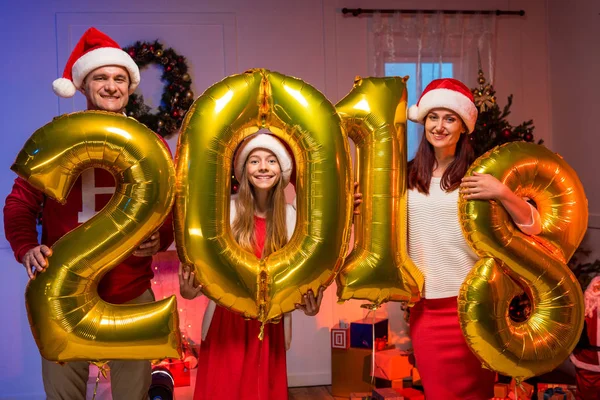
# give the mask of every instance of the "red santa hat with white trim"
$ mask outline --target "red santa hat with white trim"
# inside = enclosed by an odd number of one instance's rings
[[[424,124],[424,119],[431,110],[437,108],[445,108],[454,112],[460,116],[470,133],[474,130],[478,114],[478,110],[474,103],[474,99],[472,94],[468,87],[458,80],[450,78],[435,79],[426,87],[416,105],[412,105],[408,110],[408,119],[414,122]]]
[[[86,76],[95,69],[105,66],[115,65],[123,67],[128,71],[130,80],[129,94],[133,93],[140,81],[140,73],[137,65],[128,53],[122,50],[120,46],[112,39],[108,36],[95,28],[90,27],[83,35],[73,50],[68,60],[63,73],[63,77],[55,80],[53,83],[53,90],[59,96],[67,98],[72,97],[76,91],[80,89]]]

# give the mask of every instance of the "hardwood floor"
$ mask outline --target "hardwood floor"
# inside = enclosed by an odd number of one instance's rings
[[[331,386],[316,386],[312,387],[305,387],[289,388],[289,400],[329,400],[346,399],[348,398],[334,397],[331,394]]]

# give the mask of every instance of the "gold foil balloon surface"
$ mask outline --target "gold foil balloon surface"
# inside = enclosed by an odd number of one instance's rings
[[[190,108],[183,125],[178,146],[177,165],[177,195],[175,205],[175,230],[178,253],[183,263],[194,269],[205,294],[219,304],[249,318],[257,319],[263,323],[279,319],[283,313],[293,311],[309,288],[316,294],[320,286],[329,286],[342,264],[348,248],[352,208],[352,189],[349,150],[335,107],[318,91],[301,80],[262,69],[231,76],[209,88]],[[261,260],[241,248],[234,240],[230,226],[230,173],[235,149],[244,138],[265,127],[288,144],[293,152],[297,176],[297,224],[292,238],[283,248]]]
[[[106,207],[91,219],[62,237],[53,246],[47,269],[28,284],[26,291],[26,304],[33,335],[43,357],[52,361],[135,359],[154,359],[179,356],[180,338],[175,297],[153,303],[138,305],[115,305],[107,303],[98,296],[97,287],[103,275],[123,260],[143,241],[159,228],[168,214],[174,199],[174,166],[167,148],[156,135],[143,125],[122,115],[96,111],[74,113],[58,118],[35,132],[18,155],[12,169],[32,185],[63,204],[71,188],[83,170],[93,167],[107,169],[115,177],[116,191]]]
[[[407,208],[406,161],[407,156],[406,121],[407,94],[406,89],[406,78],[391,77],[387,78],[357,78],[352,91],[337,104],[336,108],[350,138],[356,143],[359,190],[363,195],[363,201],[359,215],[355,219],[355,240],[354,247],[337,279],[338,289],[337,293],[340,300],[357,299],[368,300],[376,305],[388,301],[406,301],[413,303],[419,300],[423,284],[423,276],[408,256],[407,241]]]
[[[527,236],[517,229],[502,206],[494,201],[467,200],[459,199],[459,212],[464,234],[471,246],[481,258],[467,277],[461,288],[458,300],[460,323],[468,345],[485,366],[502,374],[524,379],[553,370],[567,358],[577,343],[582,330],[584,318],[584,305],[582,291],[576,279],[566,264],[580,243],[587,228],[588,212],[584,190],[575,172],[562,158],[540,145],[522,142],[514,142],[493,149],[476,160],[466,175],[476,172],[492,174],[519,196],[533,200],[541,216],[542,232],[539,236]],[[524,322],[516,322],[509,316],[509,305],[512,299],[524,290],[531,300],[531,314]]]

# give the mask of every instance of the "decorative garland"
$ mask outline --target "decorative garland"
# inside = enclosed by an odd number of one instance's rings
[[[153,63],[163,67],[163,72],[161,78],[165,83],[160,105],[156,114],[151,114],[149,106],[145,104],[142,95],[134,94],[130,96],[126,111],[127,115],[132,117],[143,123],[155,132],[163,137],[168,137],[174,134],[181,126],[185,114],[193,102],[194,98],[191,89],[191,79],[185,57],[179,55],[171,48],[163,49],[163,45],[156,40],[152,43],[138,41],[132,46],[123,48],[132,58],[141,70],[148,65]]]

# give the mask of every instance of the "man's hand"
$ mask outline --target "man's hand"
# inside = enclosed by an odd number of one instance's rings
[[[138,257],[152,256],[158,252],[160,248],[160,233],[157,231],[150,236],[150,238],[143,242],[132,254]]]
[[[196,284],[195,277],[195,273],[190,271],[189,267],[184,267],[182,263],[180,263],[178,276],[179,274],[180,293],[182,297],[188,300],[191,300],[200,295],[202,291],[202,285]]]
[[[358,182],[354,182],[354,204],[353,202],[354,209],[354,215],[360,215],[360,211],[359,207],[361,204],[363,200],[362,199],[362,193],[358,192]]]
[[[47,266],[47,257],[52,256],[52,250],[44,244],[39,246],[35,247],[26,252],[21,261],[24,266],[29,277],[29,279],[35,279],[35,273],[39,273],[43,272]]]
[[[320,287],[316,299],[311,289],[307,292],[309,293],[304,295],[302,300],[302,304],[295,304],[296,309],[302,310],[307,316],[312,316],[316,315],[319,311],[321,303],[323,298],[323,294],[325,289],[324,287]]]

